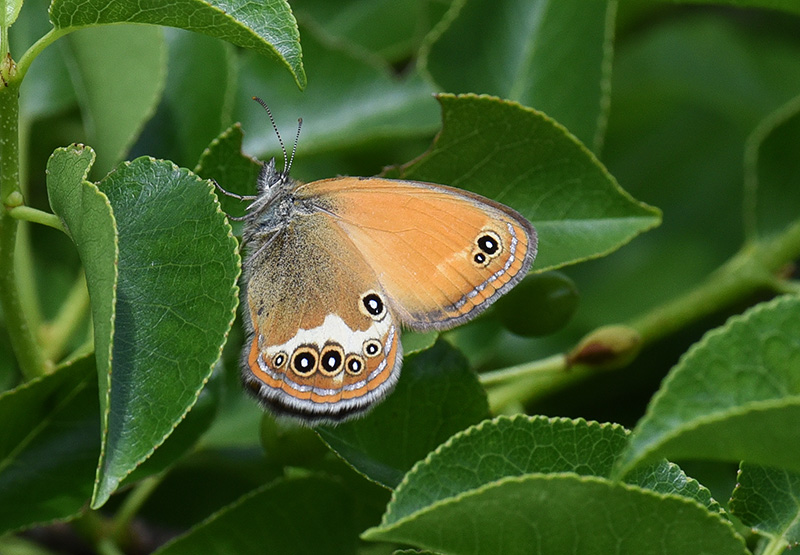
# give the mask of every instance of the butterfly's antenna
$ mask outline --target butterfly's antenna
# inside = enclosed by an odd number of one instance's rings
[[[288,166],[284,172],[288,174],[293,162],[296,152],[300,133],[303,121],[302,118],[298,118],[298,124],[297,131],[292,151],[291,157],[290,157]]]
[[[284,175],[288,174],[288,166],[289,164],[287,152],[283,141],[273,116],[269,108],[265,102],[259,97],[253,96],[252,99],[258,102],[266,111],[272,124],[274,130],[279,141],[283,153],[284,159],[284,169],[283,173]]]

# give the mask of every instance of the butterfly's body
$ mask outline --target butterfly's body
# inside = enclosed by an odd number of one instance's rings
[[[473,318],[525,276],[536,253],[536,232],[527,220],[508,207],[466,191],[422,182],[345,177],[300,184],[275,169],[274,160],[265,165],[258,178],[258,192],[244,219],[243,241],[247,251],[245,266],[244,309],[251,333],[243,354],[243,379],[248,388],[274,412],[293,416],[311,424],[344,420],[364,413],[394,388],[402,365],[401,324],[415,330],[446,329]]]

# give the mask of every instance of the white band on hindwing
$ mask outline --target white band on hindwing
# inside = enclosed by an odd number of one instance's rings
[[[345,391],[357,390],[364,387],[384,371],[388,362],[387,358],[396,341],[396,327],[390,323],[390,317],[375,323],[366,331],[353,331],[338,315],[328,314],[321,326],[307,330],[302,329],[290,340],[282,345],[270,346],[257,357],[257,363],[260,369],[274,380],[285,383],[292,389],[300,393],[312,392],[318,395],[328,396]],[[300,345],[314,345],[321,351],[324,345],[330,341],[334,341],[342,346],[346,355],[352,353],[361,355],[364,342],[370,339],[382,340],[385,334],[384,357],[376,368],[363,380],[335,389],[300,384],[291,379],[289,371],[276,371],[269,367],[265,359],[270,360],[281,351],[289,357]],[[345,372],[341,372],[339,379],[343,379]],[[268,389],[280,390],[264,385]]]
[[[328,314],[321,325],[310,329],[299,329],[295,336],[285,343],[280,345],[262,345],[263,336],[259,336],[259,349],[270,358],[282,351],[289,356],[299,347],[305,345],[314,345],[321,351],[325,344],[332,341],[342,346],[346,354],[353,353],[361,355],[364,342],[370,339],[381,340],[392,326],[391,319],[388,315],[383,320],[375,322],[365,331],[359,331],[351,329],[340,316],[333,314]]]

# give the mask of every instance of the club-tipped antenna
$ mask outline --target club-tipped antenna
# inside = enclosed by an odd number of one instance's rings
[[[251,98],[256,101],[266,110],[276,135],[280,144],[284,159],[284,164],[283,175],[288,175],[297,147],[297,138],[296,138],[292,153],[291,160],[288,156],[286,148],[278,129],[277,125],[271,111],[265,101],[255,95]],[[299,124],[297,136],[299,139],[300,126]]]

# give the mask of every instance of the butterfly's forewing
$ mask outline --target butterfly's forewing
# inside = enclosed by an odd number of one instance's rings
[[[300,417],[310,423],[342,420],[360,413],[389,392],[396,382],[402,359],[400,332],[378,279],[363,257],[323,211],[295,219],[265,245],[248,245],[251,255],[247,262],[246,310],[252,334],[244,355],[243,368],[245,384],[267,405],[276,412]]]
[[[475,194],[458,189],[425,183],[371,178],[344,177],[319,181],[299,186],[297,196],[321,199],[328,204],[330,217],[341,229],[375,273],[395,312],[405,325],[417,329],[441,329],[454,326],[475,316],[525,276],[535,258],[537,242],[535,230],[525,218],[510,208]]]

